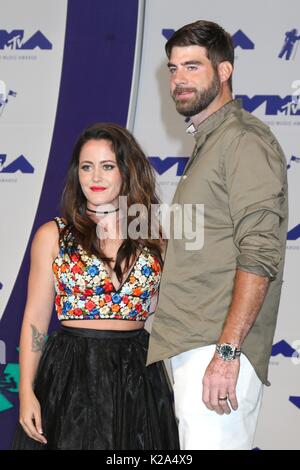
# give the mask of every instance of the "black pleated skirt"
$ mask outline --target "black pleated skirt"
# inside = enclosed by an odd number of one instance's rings
[[[163,363],[159,362],[145,367],[149,335],[144,329],[132,331],[113,331],[63,327],[55,333],[48,340],[38,368],[35,386],[35,393],[41,405],[43,430],[48,442],[45,446],[28,437],[19,424],[14,437],[13,449],[52,450],[60,449],[69,450],[148,450],[179,449],[178,433],[173,408],[173,396]]]

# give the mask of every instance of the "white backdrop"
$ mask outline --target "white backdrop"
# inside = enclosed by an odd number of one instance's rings
[[[3,313],[19,270],[28,241],[37,207],[45,174],[53,132],[60,82],[64,46],[67,0],[53,0],[49,2],[9,0],[1,3],[0,50],[0,129],[0,197],[1,229],[1,275],[0,318]]]
[[[300,216],[297,204],[300,194],[300,158],[299,131],[300,119],[299,92],[300,84],[300,48],[297,41],[290,45],[291,57],[286,61],[286,54],[281,58],[277,57],[283,46],[286,32],[296,29],[300,30],[300,0],[290,0],[288,4],[278,0],[254,0],[250,2],[234,0],[212,0],[208,2],[199,0],[146,0],[142,56],[137,105],[133,130],[135,135],[150,156],[157,171],[162,199],[166,202],[170,201],[180,177],[180,166],[190,154],[193,146],[193,140],[184,133],[186,125],[182,116],[178,115],[169,94],[168,77],[164,47],[166,40],[163,34],[164,29],[177,29],[187,23],[200,19],[212,20],[219,23],[234,36],[238,45],[235,49],[234,91],[236,95],[245,95],[252,99],[255,95],[265,95],[258,107],[251,100],[253,113],[269,125],[284,149],[288,162],[295,157],[288,171],[290,191],[290,231],[300,224]],[[300,264],[300,225],[297,239],[288,241],[283,291],[278,324],[274,341],[273,355],[270,362],[270,375],[271,387],[265,387],[263,405],[256,436],[256,446],[261,449],[300,449],[300,361],[297,354],[300,350],[300,332],[298,280]],[[294,100],[291,106],[291,98],[280,104],[276,96],[283,98],[294,94]],[[247,48],[252,43],[252,49]]]

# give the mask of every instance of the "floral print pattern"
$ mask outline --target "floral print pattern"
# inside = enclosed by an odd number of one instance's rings
[[[152,296],[158,291],[161,275],[160,265],[156,257],[145,247],[138,257],[124,283],[116,291],[103,262],[94,255],[90,256],[78,245],[74,245],[74,240],[71,236],[65,243],[60,243],[60,251],[53,263],[53,270],[56,290],[55,305],[59,320],[80,319],[113,319],[136,320],[146,320],[149,315]],[[60,230],[65,226],[63,219],[55,218]]]

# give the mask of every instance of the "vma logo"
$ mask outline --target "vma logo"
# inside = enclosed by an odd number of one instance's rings
[[[279,114],[294,116],[300,116],[300,96],[290,95],[283,98],[277,95],[255,95],[252,97],[245,95],[236,95],[235,97],[242,100],[243,108],[247,111],[251,113],[264,104],[265,106],[265,114],[268,115],[281,115]]]
[[[250,50],[255,48],[255,46],[251,39],[241,30],[238,30],[237,32],[232,35],[232,37],[234,48],[239,47],[242,49]]]
[[[5,30],[0,30],[0,50],[6,49],[17,50],[33,50],[37,48],[44,50],[48,50],[52,49],[52,45],[50,41],[39,30],[31,36],[31,37],[24,41],[24,30],[15,30],[8,32]]]
[[[290,396],[289,399],[290,402],[298,408],[300,409],[300,396]]]
[[[22,173],[34,173],[34,168],[24,156],[25,155],[21,155],[12,162],[6,166],[4,166],[6,159],[7,154],[0,154],[0,173],[17,173],[15,172],[19,171]]]
[[[296,349],[295,349],[291,346],[284,340],[281,340],[273,345],[271,355],[273,356],[282,355],[285,357],[295,357],[295,354],[297,357],[298,353]]]
[[[288,232],[287,236],[287,240],[294,241],[298,240],[300,237],[300,224],[298,224],[292,229]]]
[[[254,43],[253,42],[242,30],[239,30],[233,34],[232,37],[234,48],[239,47],[242,49],[254,49],[255,47]],[[173,29],[162,29],[162,34],[168,41],[174,33],[176,31]]]
[[[163,159],[157,156],[150,156],[149,159],[151,164],[155,170],[159,175],[161,175],[168,171],[171,168],[175,166],[176,168],[176,176],[181,176],[183,173],[186,165],[189,158],[187,157],[179,157],[169,156]]]
[[[10,89],[7,92],[7,88],[6,85],[4,81],[0,80],[0,116],[1,116],[8,102],[10,97],[16,97],[17,93],[14,91]]]

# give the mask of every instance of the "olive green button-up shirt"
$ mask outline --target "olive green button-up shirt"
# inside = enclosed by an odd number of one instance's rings
[[[226,104],[200,124],[194,133],[196,144],[176,191],[173,202],[179,210],[193,206],[194,216],[202,206],[203,219],[195,217],[198,231],[203,233],[203,243],[196,249],[190,249],[191,231],[182,230],[184,236],[178,237],[176,224],[172,227],[167,249],[158,305],[152,326],[147,364],[163,359],[169,358],[182,352],[218,342],[231,302],[236,269],[268,277],[271,281],[264,301],[257,318],[242,345],[242,351],[249,359],[263,383],[268,384],[267,376],[281,292],[287,230],[288,206],[286,168],[286,160],[278,142],[267,126],[258,119],[242,109],[238,101],[234,100]]]

